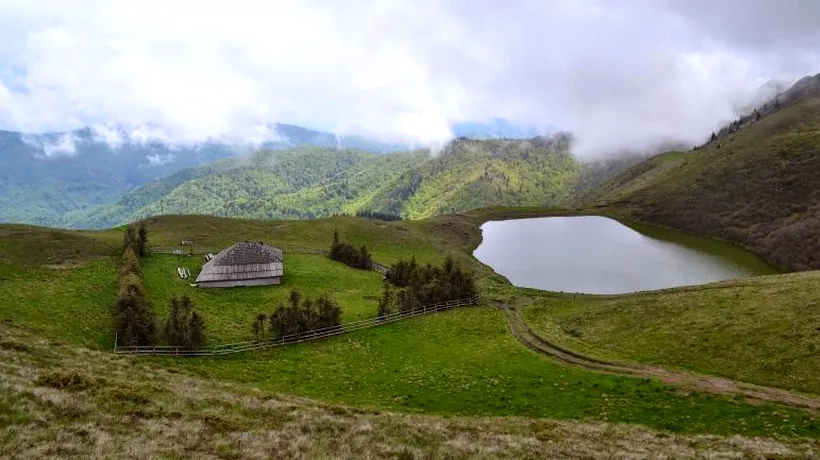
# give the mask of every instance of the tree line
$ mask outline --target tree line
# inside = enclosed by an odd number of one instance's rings
[[[201,315],[195,312],[193,303],[187,295],[180,298],[174,297],[170,303],[169,316],[162,330],[158,332],[156,316],[146,290],[140,259],[148,254],[148,231],[143,223],[137,229],[132,225],[126,226],[123,242],[123,249],[118,272],[118,292],[112,313],[118,346],[146,346],[155,345],[160,334],[168,345],[190,348],[201,347],[205,341],[205,322]]]
[[[363,269],[372,269],[372,260],[368,251],[364,245],[359,248],[349,243],[344,243],[340,242],[338,232],[334,231],[330,252],[330,258],[343,263],[354,268]]]
[[[123,241],[123,248],[118,271],[118,290],[112,313],[114,325],[117,336],[117,343],[126,346],[139,346],[152,345],[155,339],[156,327],[156,317],[145,288],[143,274],[138,254],[143,255],[147,254],[148,234],[143,224],[138,231],[134,226],[129,225],[126,229]]]
[[[258,340],[268,337],[279,338],[290,335],[330,327],[337,327],[341,325],[341,309],[337,303],[326,294],[319,297],[315,301],[309,297],[303,297],[298,291],[291,291],[287,303],[280,303],[274,311],[267,316],[263,313],[259,313],[254,319],[252,326],[252,332]]]
[[[389,268],[385,278],[383,293],[379,303],[377,314],[380,318],[395,311],[406,312],[415,310],[427,305],[472,297],[478,294],[473,274],[462,269],[452,256],[448,256],[440,267],[428,263],[421,267],[416,261],[414,257],[409,261],[401,260],[395,263]],[[392,286],[399,289],[394,294]]]
[[[367,210],[360,210],[355,213],[356,217],[385,221],[398,221],[402,220],[402,216],[392,213]]]

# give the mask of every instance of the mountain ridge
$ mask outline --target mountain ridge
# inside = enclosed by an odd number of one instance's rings
[[[755,113],[743,118],[723,129],[710,142],[690,152],[668,152],[651,158],[610,179],[576,203],[615,208],[637,219],[671,227],[691,233],[725,239],[750,249],[773,264],[787,270],[803,270],[820,269],[820,180],[815,173],[820,170],[820,75],[804,78],[757,109]]]
[[[206,214],[227,217],[260,218],[310,218],[367,211],[415,219],[491,206],[554,206],[566,201],[583,165],[570,154],[571,137],[560,134],[550,137],[540,137],[524,140],[454,140],[434,157],[425,150],[378,155],[362,151],[308,148],[261,152],[179,172],[173,176],[152,182],[110,205],[71,215],[64,225],[74,227],[107,227],[157,214]]]

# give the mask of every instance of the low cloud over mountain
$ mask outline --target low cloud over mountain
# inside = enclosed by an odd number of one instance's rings
[[[624,148],[638,148],[672,139],[694,143],[727,120],[770,78],[793,80],[816,71],[820,33],[820,5],[800,1],[610,0],[476,2],[427,0],[382,2],[355,0],[350,2],[188,1],[170,2],[10,0],[0,3],[0,127],[24,131],[63,131],[90,126],[125,126],[132,137],[153,125],[171,142],[184,143],[218,140],[264,142],[271,122],[286,121],[340,134],[353,134],[399,142],[436,143],[450,138],[454,122],[502,117],[521,124],[542,127],[556,125],[575,134],[580,155]],[[69,154],[69,143],[51,153]]]

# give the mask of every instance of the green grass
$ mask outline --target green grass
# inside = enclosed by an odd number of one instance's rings
[[[656,364],[727,377],[743,381],[820,394],[820,302],[820,271],[797,274],[760,277],[695,287],[611,297],[548,295],[532,293],[537,300],[524,309],[525,316],[535,330],[541,330],[544,336],[595,356]]]
[[[156,363],[173,368],[192,370],[212,380],[248,383],[263,390],[305,396],[331,402],[398,411],[473,416],[522,416],[635,423],[681,433],[820,436],[818,415],[777,406],[761,406],[726,397],[682,393],[678,389],[654,381],[597,374],[553,363],[523,347],[509,335],[499,311],[483,307],[446,312],[327,340],[285,348],[226,357],[184,360],[151,359]],[[416,222],[383,222],[344,218],[310,221],[236,221],[206,217],[165,217],[149,220],[151,243],[165,247],[191,237],[198,246],[225,246],[239,240],[261,240],[276,245],[323,247],[335,228],[347,239],[357,244],[367,244],[376,259],[387,263],[414,254],[422,261],[438,261],[450,251],[480,274],[484,291],[498,298],[520,291],[504,284],[467,254],[481,240],[477,224],[486,219],[559,213],[552,211],[502,209]],[[77,344],[111,345],[109,307],[114,298],[115,276],[114,259],[107,255],[121,239],[121,231],[75,233],[59,248],[75,267],[58,271],[41,265],[66,265],[51,257],[39,257],[24,265],[24,249],[48,242],[35,228],[5,240],[0,289],[0,317],[44,330],[44,337],[62,338]],[[195,272],[202,259],[157,254],[143,260],[147,288],[161,316],[171,295],[189,293],[205,316],[213,342],[250,339],[250,320],[259,312],[268,313],[292,286],[312,296],[327,291],[343,305],[345,321],[373,314],[380,287],[380,277],[372,272],[358,271],[319,256],[286,254],[284,286],[245,289],[197,290],[177,278],[175,268],[185,264]],[[772,343],[788,351],[796,343],[771,336]],[[709,326],[699,333],[720,334],[722,324]],[[739,344],[753,351],[755,345],[751,339]],[[817,376],[819,372],[809,366],[807,373]],[[782,291],[786,296],[794,290],[792,286]],[[525,293],[530,298],[544,293]],[[603,306],[609,299],[596,299]]]
[[[338,230],[340,236],[343,241],[366,246],[376,261],[387,264],[415,255],[420,262],[438,263],[444,258],[447,248],[438,244],[435,238],[426,232],[427,227],[417,227],[415,223],[397,222],[386,222],[346,217],[338,217],[305,221],[282,221],[238,220],[204,216],[164,216],[160,218],[152,218],[147,221],[151,244],[158,246],[177,246],[182,239],[193,240],[197,247],[227,247],[239,241],[263,241],[269,245],[329,249],[334,230]]]
[[[446,417],[362,410],[259,390],[250,385],[199,378],[175,368],[163,368],[138,359],[125,358],[64,343],[58,346],[34,331],[0,322],[0,450],[22,460],[49,458],[113,458],[155,459],[212,458],[234,459],[243,458],[392,459],[401,458],[502,459],[583,458],[587,460],[654,457],[663,458],[768,458],[804,460],[820,449],[820,438],[679,435],[634,425],[597,422],[590,423],[514,417]]]
[[[169,303],[174,296],[188,295],[206,319],[209,343],[225,343],[252,339],[251,323],[259,313],[270,314],[280,302],[286,302],[291,290],[296,290],[304,296],[315,298],[326,293],[339,303],[342,309],[342,321],[347,322],[375,316],[379,297],[382,289],[382,276],[373,271],[357,270],[323,256],[315,255],[286,253],[284,278],[281,285],[244,288],[210,289],[201,289],[188,286],[193,281],[180,279],[176,271],[176,267],[188,267],[195,278],[204,260],[198,256],[153,255],[143,260],[143,269],[148,292],[160,320],[166,317]]]
[[[0,265],[0,318],[35,327],[45,332],[48,336],[96,347],[108,347],[114,344],[110,312],[116,290],[116,269],[112,261],[97,261],[81,267],[71,269],[23,268]]]
[[[226,380],[249,383],[265,390],[378,409],[451,415],[494,416],[510,415],[636,423],[656,428],[686,433],[728,433],[820,436],[820,418],[807,412],[776,406],[757,406],[722,397],[681,393],[675,388],[649,380],[602,375],[556,364],[539,356],[518,344],[507,331],[499,311],[484,307],[451,311],[327,340],[256,353],[193,360],[155,359],[157,363],[191,370],[209,379]]]

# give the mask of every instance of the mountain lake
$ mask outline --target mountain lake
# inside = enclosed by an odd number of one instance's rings
[[[616,294],[701,284],[756,275],[775,274],[777,270],[747,250],[723,241],[699,237],[660,227],[630,224],[626,225],[611,218],[596,216],[552,217],[487,222],[482,225],[483,241],[474,252],[475,257],[517,286],[544,290],[596,294]]]

